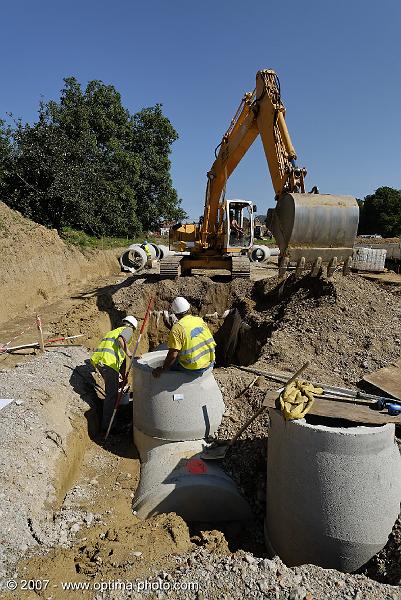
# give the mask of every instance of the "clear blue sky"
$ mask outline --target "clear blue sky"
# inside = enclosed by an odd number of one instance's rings
[[[1,76],[0,117],[8,111],[30,123],[36,119],[39,99],[58,99],[64,77],[74,75],[84,86],[90,79],[98,79],[117,88],[131,113],[159,102],[180,136],[171,154],[173,182],[191,219],[202,213],[207,172],[213,162],[214,152],[244,93],[254,88],[256,70],[273,67],[280,77],[283,100],[287,109],[287,122],[301,165],[308,169],[307,186],[318,185],[321,192],[353,195],[363,197],[383,185],[401,188],[401,2],[397,0],[366,1],[358,0],[250,1],[224,0],[114,0],[71,0],[64,2],[57,0],[11,0],[2,3],[0,44]],[[227,188],[227,197],[250,199],[257,203],[259,214],[274,204],[273,191],[261,144],[258,139],[230,179]]]

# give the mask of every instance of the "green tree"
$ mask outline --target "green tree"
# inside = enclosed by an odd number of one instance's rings
[[[4,182],[8,174],[11,165],[12,155],[12,147],[11,145],[9,128],[7,127],[4,121],[0,119],[0,191],[1,197],[4,193]]]
[[[161,105],[157,103],[155,107],[144,109],[135,115],[133,120],[134,130],[134,151],[140,158],[140,168],[138,185],[136,187],[137,200],[141,208],[141,218],[144,230],[153,229],[162,217],[169,220],[179,220],[187,216],[181,208],[176,191],[172,186],[169,155],[171,144],[179,137],[169,121],[163,114]]]
[[[113,86],[90,80],[84,92],[76,78],[66,78],[59,102],[51,101],[40,104],[38,122],[33,125],[16,123],[13,130],[13,167],[7,179],[8,193],[4,201],[34,220],[59,230],[68,226],[97,235],[135,235],[143,229],[154,227],[163,218],[185,216],[171,182],[169,154],[177,135],[169,120],[163,115],[160,104],[134,115],[122,106],[120,95]]]
[[[393,237],[401,235],[401,191],[388,187],[381,187],[376,190],[374,194],[366,196],[363,201],[358,201],[360,208],[359,234],[379,234],[385,237]]]

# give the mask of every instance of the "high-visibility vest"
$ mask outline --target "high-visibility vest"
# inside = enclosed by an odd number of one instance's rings
[[[203,320],[199,317],[188,315],[180,319],[175,326],[183,329],[185,336],[184,344],[178,355],[178,362],[185,368],[191,370],[203,369],[208,367],[215,359],[215,353],[214,349],[216,344],[209,329]]]
[[[152,258],[150,249],[148,244],[144,244],[143,246],[143,250],[144,249],[147,256],[148,260]]]
[[[100,361],[105,365],[112,368],[118,372],[125,357],[125,354],[118,341],[118,338],[127,327],[126,325],[107,332],[90,359],[91,363],[95,368]]]

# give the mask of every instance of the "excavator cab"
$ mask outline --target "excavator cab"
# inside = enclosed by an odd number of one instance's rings
[[[248,250],[253,244],[254,235],[253,234],[253,206],[252,202],[243,200],[226,200],[224,211],[224,246],[223,251],[230,254]]]

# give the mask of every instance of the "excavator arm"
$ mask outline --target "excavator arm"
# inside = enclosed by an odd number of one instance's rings
[[[276,208],[271,216],[271,226],[281,252],[280,265],[284,270],[289,262],[296,262],[299,270],[310,264],[317,272],[323,263],[328,264],[329,272],[333,271],[341,260],[348,268],[357,229],[359,210],[355,199],[348,196],[320,195],[316,193],[306,195],[304,181],[306,170],[297,166],[295,149],[292,144],[285,120],[285,108],[282,102],[278,77],[273,70],[262,70],[257,73],[255,90],[245,95],[230,125],[217,149],[216,158],[208,175],[203,221],[200,230],[199,248],[216,248],[222,235],[224,212],[223,196],[227,180],[239,163],[256,138],[260,134],[277,202]]]

